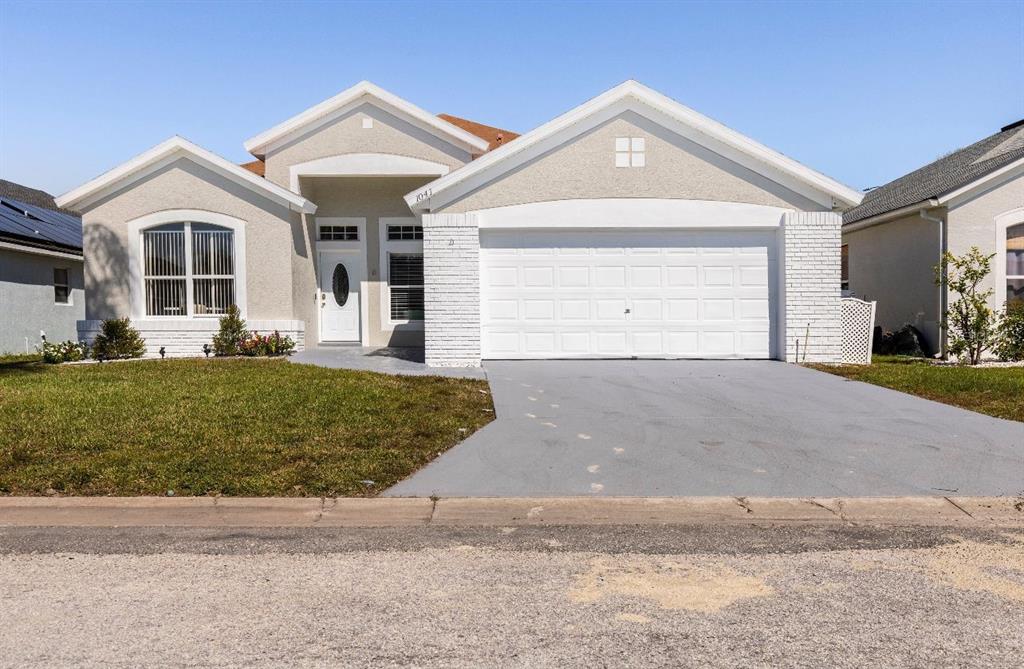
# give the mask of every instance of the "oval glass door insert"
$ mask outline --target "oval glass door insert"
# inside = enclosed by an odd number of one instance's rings
[[[350,288],[349,281],[349,276],[347,270],[343,264],[338,263],[335,268],[332,279],[334,299],[339,307],[344,307],[348,300]]]

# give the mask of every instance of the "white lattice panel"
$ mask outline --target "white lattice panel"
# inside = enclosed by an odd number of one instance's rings
[[[868,302],[853,298],[841,298],[842,345],[842,362],[853,364],[870,364],[872,349],[876,302]]]

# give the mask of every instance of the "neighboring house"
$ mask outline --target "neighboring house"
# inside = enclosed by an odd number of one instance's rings
[[[373,346],[423,346],[430,365],[477,365],[486,358],[633,357],[795,358],[798,343],[808,360],[839,359],[840,212],[860,202],[861,194],[631,80],[522,136],[452,116],[435,116],[367,82],[361,83],[244,142],[256,160],[237,166],[177,136],[57,199],[84,212],[88,313],[80,334],[89,338],[102,318],[130,316],[151,345],[194,355],[218,327],[216,317],[235,302],[254,329],[287,332],[307,348],[344,342]]]
[[[81,219],[73,212],[59,209],[50,194],[0,179],[0,353],[22,353],[34,351],[44,335],[49,341],[77,340],[76,324],[85,314]]]
[[[989,305],[1000,310],[1006,302],[1024,301],[1024,119],[974,144],[954,152],[866,194],[862,203],[844,213],[843,237],[844,251],[848,256],[848,275],[843,277],[845,287],[858,298],[877,301],[876,323],[891,330],[908,323],[919,328],[932,352],[944,352],[944,338],[940,323],[951,297],[936,285],[934,271],[944,249],[960,256],[975,245],[986,254],[995,254],[992,276],[982,285],[995,291]]]

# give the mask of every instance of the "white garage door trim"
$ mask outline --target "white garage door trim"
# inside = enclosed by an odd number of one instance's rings
[[[770,358],[775,354],[778,273],[777,230],[724,229],[647,230],[481,230],[481,357],[488,359],[587,358]]]

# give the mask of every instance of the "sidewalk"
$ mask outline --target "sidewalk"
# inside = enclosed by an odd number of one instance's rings
[[[1024,527],[1024,499],[1004,497],[793,498],[696,497],[658,498],[325,498],[239,498],[217,497],[167,498],[157,497],[0,497],[0,527],[24,526],[79,527],[402,527],[433,525],[454,526],[762,524],[789,524],[948,525]]]

